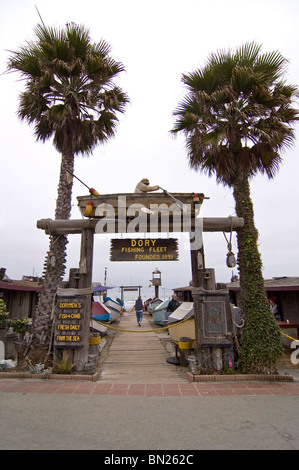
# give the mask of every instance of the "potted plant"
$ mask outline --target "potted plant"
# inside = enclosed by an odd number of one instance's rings
[[[27,326],[28,322],[29,324],[29,319],[27,318],[19,318],[17,319],[12,320],[9,322],[9,326],[13,328],[14,332],[18,333],[18,334],[22,335],[25,333]]]

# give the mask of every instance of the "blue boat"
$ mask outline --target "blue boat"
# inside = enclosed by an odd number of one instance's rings
[[[116,301],[110,298],[111,297],[106,297],[104,301],[104,305],[110,309],[115,310],[119,312],[121,312],[123,307],[123,302],[121,303],[120,301]]]
[[[160,304],[162,303],[162,300],[157,298],[155,298],[155,299],[147,301],[146,304],[146,308],[149,313],[152,314],[153,310]]]
[[[167,299],[155,307],[155,308],[152,312],[152,316],[154,321],[156,324],[164,326],[166,321],[168,320],[168,316],[169,316],[171,312],[167,312],[167,308],[170,301],[170,299]]]

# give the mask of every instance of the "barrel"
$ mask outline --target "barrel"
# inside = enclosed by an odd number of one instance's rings
[[[90,337],[89,340],[89,345],[99,345],[101,340],[101,338],[99,335],[98,337],[94,336],[95,337]]]
[[[188,357],[190,354],[192,346],[192,342],[190,337],[180,337],[179,339],[180,359],[180,365],[184,367],[188,366]]]
[[[183,337],[179,338],[179,349],[186,350],[188,350],[192,349],[192,342],[190,337]]]

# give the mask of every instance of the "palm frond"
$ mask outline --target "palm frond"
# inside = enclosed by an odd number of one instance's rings
[[[37,139],[42,140],[52,137],[54,145],[60,152],[75,153],[90,152],[98,142],[104,141],[114,134],[118,120],[117,113],[123,113],[129,100],[128,96],[118,87],[114,85],[113,80],[124,68],[123,64],[114,60],[109,54],[111,47],[102,39],[97,45],[91,42],[89,30],[80,25],[70,23],[64,28],[48,27],[43,24],[39,24],[34,28],[36,39],[25,46],[16,51],[12,51],[8,64],[8,70],[21,72],[26,81],[26,90],[20,97],[19,117],[35,125],[35,132]]]
[[[245,179],[253,176],[258,172],[265,173],[269,178],[275,175],[281,162],[280,153],[293,144],[295,136],[292,124],[299,119],[299,110],[294,104],[299,95],[297,87],[286,84],[282,79],[287,62],[279,51],[262,54],[262,45],[250,41],[234,51],[221,50],[210,55],[205,66],[182,76],[182,80],[188,91],[173,113],[175,120],[171,132],[174,136],[182,131],[186,137],[186,146],[191,167],[215,176],[218,181],[232,186],[239,177]]]

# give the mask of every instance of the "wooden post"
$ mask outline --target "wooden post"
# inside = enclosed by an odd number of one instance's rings
[[[204,290],[205,286],[204,274],[205,268],[204,249],[203,242],[200,248],[194,250],[191,231],[190,233],[190,250],[191,262],[192,280],[192,284],[193,288],[200,288]],[[201,327],[199,315],[200,309],[198,302],[199,302],[199,298],[193,296],[194,315],[195,329],[196,343],[196,347],[197,357],[201,366],[201,354],[198,345],[199,328]]]
[[[180,360],[180,365],[184,367],[187,367],[188,365],[188,357],[190,356],[191,352],[191,338],[189,337],[183,337],[179,338]]]
[[[81,249],[80,258],[79,273],[80,275],[78,288],[86,288],[91,287],[92,283],[93,251],[94,231],[89,228],[85,228],[82,230],[81,241]]]
[[[159,285],[155,285],[155,298],[159,298]]]
[[[191,259],[192,281],[192,286],[195,287],[200,287],[205,288],[204,273],[205,269],[204,248],[202,243],[201,248],[197,249],[192,249],[192,245],[191,234],[190,232],[190,251]]]
[[[86,228],[82,230],[81,241],[81,249],[79,271],[80,276],[78,286],[80,288],[92,288],[92,277],[93,257],[94,231],[90,228]],[[86,294],[86,301],[87,307],[85,310],[84,327],[84,331],[88,332],[87,337],[85,338],[83,347],[74,351],[74,362],[81,361],[76,365],[76,370],[84,370],[84,365],[88,362],[89,346],[89,332],[91,313],[92,294]]]
[[[229,298],[226,291],[209,291],[198,288],[193,288],[192,293],[194,304],[195,319],[196,339],[196,349],[199,362],[201,368],[214,368],[220,371],[223,366],[223,350],[227,351],[226,358],[231,356],[231,352],[233,347],[232,334],[232,322],[230,312]]]
[[[78,273],[78,269],[76,268],[71,268],[69,271],[69,288],[73,288],[77,289],[78,287],[78,280],[79,282]]]

